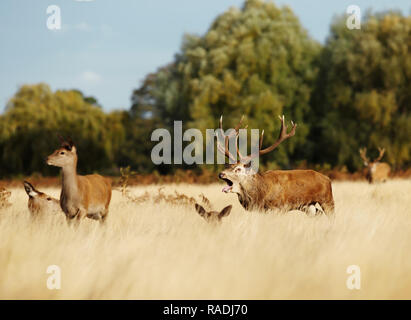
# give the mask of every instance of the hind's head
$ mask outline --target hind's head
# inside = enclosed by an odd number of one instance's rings
[[[33,214],[40,214],[48,212],[60,212],[60,205],[58,200],[46,194],[35,189],[33,185],[27,181],[24,181],[24,187],[26,192],[29,197],[28,204],[29,211]]]
[[[48,156],[46,161],[48,165],[56,166],[59,167],[76,166],[77,162],[77,153],[76,148],[71,140],[72,139],[65,140],[61,139],[61,146]]]
[[[208,222],[214,223],[219,222],[220,222],[222,218],[229,215],[231,211],[232,207],[232,205],[230,205],[226,207],[220,211],[206,211],[202,206],[197,203],[196,202],[195,207],[196,211]]]

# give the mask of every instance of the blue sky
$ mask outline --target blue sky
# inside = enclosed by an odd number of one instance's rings
[[[106,110],[129,108],[132,90],[140,85],[146,74],[171,61],[175,53],[179,50],[184,33],[204,34],[216,16],[233,6],[240,7],[244,0],[123,0],[119,1],[109,0],[0,0],[0,111],[4,110],[6,103],[23,83],[47,82],[53,90],[78,88],[87,95],[95,96]],[[344,13],[349,4],[357,4],[364,13],[368,7],[376,11],[391,9],[401,10],[405,14],[410,14],[411,5],[409,0],[343,0],[337,1],[315,0],[284,0],[275,2],[278,6],[287,5],[291,7],[311,36],[323,43],[329,31],[329,25],[334,15]],[[61,8],[62,30],[51,31],[45,26],[48,16],[46,12],[47,6],[55,4]]]

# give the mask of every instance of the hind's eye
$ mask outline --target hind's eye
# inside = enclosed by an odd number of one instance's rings
[[[66,153],[64,152],[60,152],[61,155],[64,155]]]
[[[53,200],[51,198],[47,198],[48,202],[49,201]]]

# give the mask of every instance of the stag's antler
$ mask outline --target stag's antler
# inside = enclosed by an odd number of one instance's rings
[[[236,138],[236,151],[239,157],[241,162],[247,162],[251,159],[259,155],[263,155],[272,151],[280,144],[285,140],[295,135],[295,132],[297,124],[291,121],[292,126],[291,131],[287,134],[287,127],[285,123],[285,119],[284,115],[279,117],[281,123],[281,127],[279,137],[275,143],[269,147],[262,150],[262,146],[264,134],[264,130],[262,131],[259,142],[259,153],[248,156],[243,156],[240,152],[238,147],[238,143],[239,129],[242,123],[244,116],[243,116],[238,124],[235,128],[233,132],[228,136],[224,135],[224,132],[222,126],[222,115],[220,121],[220,128],[225,139],[225,147],[223,148],[219,143],[217,138],[217,146],[221,152],[231,159],[235,161],[235,157],[229,152],[229,138],[231,138],[234,134]],[[246,129],[248,126],[243,127]]]
[[[375,162],[377,162],[381,160],[385,152],[385,148],[382,148],[378,147],[379,152],[379,156],[376,158]]]
[[[234,129],[228,136],[224,134],[224,130],[222,124],[223,116],[220,117],[220,123],[221,135],[222,133],[224,140],[225,138],[225,147],[221,146],[221,145],[218,138],[217,139],[217,146],[220,151],[221,152],[234,161],[236,161],[236,159],[229,151],[229,139],[234,136],[236,137],[236,150],[241,160],[242,157],[238,149],[237,145],[237,141],[239,133],[239,130],[241,126],[244,119],[244,115],[243,115],[240,120],[236,127]],[[244,127],[247,128],[247,127],[248,126]]]
[[[269,147],[265,148],[266,149],[261,150],[264,132],[264,130],[262,133],[260,139],[260,148],[259,155],[263,155],[272,151],[280,144],[285,140],[295,135],[295,132],[297,124],[292,121],[291,120],[292,127],[291,131],[287,134],[287,127],[285,123],[285,119],[284,114],[283,116],[279,116],[279,118],[281,122],[281,126],[280,133],[279,137],[275,143]]]
[[[360,156],[364,162],[368,163],[370,162],[368,157],[366,156],[367,150],[367,148],[360,148],[359,150]]]

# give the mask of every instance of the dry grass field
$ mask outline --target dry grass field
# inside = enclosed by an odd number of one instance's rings
[[[221,193],[222,184],[205,185],[166,185],[162,193],[173,194],[174,190],[196,198],[201,192],[208,197],[215,209],[219,210],[228,204],[233,204],[232,214],[224,219],[219,226],[207,224],[195,211],[193,205],[187,206],[161,201],[157,203],[142,200],[138,204],[115,190],[106,226],[87,219],[77,229],[68,227],[62,214],[45,217],[38,221],[31,221],[27,207],[27,196],[22,187],[11,189],[10,206],[0,210],[0,299],[319,299],[411,299],[411,180],[394,180],[384,184],[370,185],[365,182],[334,182],[333,186],[336,208],[335,220],[324,217],[310,217],[296,213],[268,213],[246,212],[239,204],[236,196]],[[61,269],[61,290],[49,290],[46,286],[47,276],[46,270],[49,265],[58,265]],[[358,265],[361,270],[361,290],[349,290],[346,285],[348,265]],[[147,190],[151,196],[157,194],[158,186],[130,188],[132,195],[141,195]],[[43,189],[47,193],[58,198],[59,189]]]

